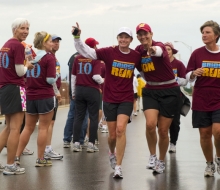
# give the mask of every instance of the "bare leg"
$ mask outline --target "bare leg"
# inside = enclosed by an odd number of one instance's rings
[[[146,120],[146,137],[150,153],[152,155],[156,154],[156,147],[157,141],[156,126],[158,121],[158,117],[159,111],[154,109],[147,109],[149,110],[145,110],[144,112]]]
[[[109,148],[111,153],[114,153],[116,145],[116,121],[110,121],[112,122],[107,122],[109,132],[108,141]]]
[[[116,135],[117,139],[116,137],[116,149],[117,165],[121,165],[122,163],[122,162],[124,155],[126,143],[126,128],[129,118],[127,115],[121,114],[117,116],[117,120]]]
[[[7,164],[8,164],[12,165],[14,162],[14,160],[16,153],[19,141],[20,134],[20,130],[22,122],[23,122],[24,112],[19,112],[17,113],[5,115],[6,119],[7,125],[9,124],[10,129],[10,133],[8,137],[7,146]]]
[[[37,120],[38,120],[38,115],[33,115],[26,113],[25,126],[20,136],[18,148],[16,154],[17,157],[20,157],[21,154],[28,143],[31,135],[33,132],[35,128]]]
[[[169,145],[169,137],[168,135],[170,124],[171,126],[172,118],[169,118],[159,115],[158,122],[158,126],[159,142],[159,150],[160,154],[159,156],[159,160],[164,160],[166,155],[167,150]]]
[[[55,121],[53,119],[50,123],[48,130],[47,138],[47,142],[46,145],[51,145],[53,130],[53,129]]]
[[[8,125],[6,125],[4,129],[1,131],[0,136],[0,153],[5,146],[6,146],[8,138],[10,131],[10,129]]]
[[[39,115],[39,119],[38,134],[37,144],[38,146],[38,158],[44,158],[44,153],[47,141],[48,130],[50,123],[51,123],[54,112],[52,110],[51,112],[44,114]]]
[[[212,128],[210,125],[209,127],[203,128],[199,128],[200,136],[200,142],[202,150],[207,162],[213,162],[213,153],[212,136]]]

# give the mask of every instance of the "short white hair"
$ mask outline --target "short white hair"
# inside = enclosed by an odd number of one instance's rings
[[[14,34],[14,31],[22,25],[24,24],[28,24],[28,27],[30,25],[29,21],[27,19],[23,18],[17,18],[13,21],[12,26],[12,31]]]

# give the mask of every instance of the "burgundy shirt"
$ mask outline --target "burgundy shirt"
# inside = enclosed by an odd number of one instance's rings
[[[139,53],[140,52],[142,58],[141,61],[141,68],[138,68],[139,71],[143,71],[146,81],[155,82],[162,82],[171,80],[175,78],[170,62],[165,46],[161,42],[157,42],[153,41],[152,44],[152,46],[160,46],[163,52],[161,57],[151,56],[147,55],[147,51],[145,50],[144,49],[142,45],[137,46],[136,49]],[[174,87],[179,85],[175,82],[174,83],[162,85],[152,85],[146,84],[146,88],[153,89],[161,89]]]
[[[21,77],[18,76],[15,69],[15,64],[19,64],[23,65],[25,60],[24,47],[17,39],[12,38],[7,41],[0,50],[0,88],[3,86],[10,84],[14,84],[23,87],[25,87],[24,78],[23,76]]]
[[[60,74],[60,64],[58,60],[57,60],[55,56],[56,62],[56,72]],[[60,89],[61,85],[61,74],[60,76],[57,80],[56,83],[58,90]]]
[[[175,58],[174,59],[171,63],[171,68],[172,66],[173,72],[174,73],[176,80],[179,76],[181,78],[185,78],[186,70],[186,69],[183,63]]]
[[[47,83],[46,78],[48,77],[55,78],[56,76],[56,62],[55,57],[50,53],[48,53],[42,57],[35,65],[35,66],[32,70],[28,70],[26,75],[27,79],[26,85],[27,89],[26,88],[27,95],[27,99],[30,100],[37,100],[49,98],[55,96],[53,88],[53,86]]]
[[[105,78],[105,64],[102,60],[101,62],[101,77],[104,78]],[[101,84],[100,85],[100,89],[102,90],[102,94],[104,89],[103,90],[104,87],[104,83],[103,83]]]
[[[205,71],[203,75],[201,77],[197,77],[194,88],[192,106],[192,110],[203,111],[212,111],[219,110],[220,108],[220,53],[213,53],[209,52],[203,45],[203,47],[196,49],[192,54],[188,63],[186,73],[197,69],[203,67],[204,71]]]
[[[130,48],[130,53],[126,54],[125,54],[120,51],[118,46],[114,46],[116,47],[111,47],[98,49],[96,50],[97,58],[104,61],[106,66],[105,81],[104,88],[103,101],[111,103],[132,102],[134,98],[133,93],[133,74],[135,67],[137,67],[140,62],[141,58],[139,53],[138,52],[131,49]]]
[[[76,86],[84,86],[91,87],[95,88],[99,90],[99,84],[94,80],[92,79],[93,75],[100,75],[101,73],[101,61],[99,60],[94,60],[86,58],[80,55],[78,55],[74,60],[72,71],[72,75],[75,75],[76,77]]]

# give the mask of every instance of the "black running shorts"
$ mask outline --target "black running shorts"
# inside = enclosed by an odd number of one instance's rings
[[[128,116],[129,117],[131,116],[133,109],[133,102],[127,102],[117,103],[113,103],[103,102],[103,109],[106,120],[107,121],[116,121],[119,114],[123,114]]]
[[[159,89],[159,90],[143,88],[142,94],[143,102],[143,111],[147,110],[148,109],[154,109],[159,110],[159,114],[165,117],[169,118],[173,118],[176,113],[178,110],[178,106],[177,106],[180,99],[180,95],[181,93],[179,85],[178,87],[169,88],[165,89]]]
[[[34,115],[39,114],[45,114],[50,112],[53,111],[56,106],[56,100],[55,96],[50,98],[38,100],[28,100],[27,98],[27,113],[30,114]]]

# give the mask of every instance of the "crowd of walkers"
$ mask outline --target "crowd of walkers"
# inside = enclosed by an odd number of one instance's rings
[[[220,34],[220,28],[217,22],[207,21],[201,26],[202,40],[205,45],[192,53],[186,69],[183,63],[175,58],[177,51],[171,42],[164,43],[153,40],[153,31],[147,23],[139,23],[136,28],[137,39],[141,43],[134,50],[129,47],[133,40],[133,34],[131,29],[127,27],[120,27],[117,34],[117,45],[98,49],[99,42],[93,38],[87,38],[84,43],[81,39],[82,30],[77,22],[72,28],[76,53],[72,55],[68,63],[69,67],[70,106],[64,131],[63,148],[69,148],[73,142],[73,153],[81,152],[84,147],[88,153],[94,153],[99,151],[98,128],[104,133],[108,133],[108,144],[110,165],[114,171],[113,177],[123,179],[122,165],[126,144],[126,132],[127,124],[131,122],[132,116],[137,117],[139,112],[143,111],[146,121],[146,138],[150,155],[146,168],[158,174],[163,173],[165,169],[165,158],[168,148],[170,153],[175,153],[180,129],[180,115],[186,116],[190,108],[190,103],[187,97],[181,92],[180,87],[185,85],[189,82],[195,83],[192,101],[192,122],[193,128],[199,128],[201,148],[207,161],[204,176],[214,176],[216,169],[215,161],[217,165],[217,170],[220,175],[220,71],[220,48],[217,44]],[[37,153],[36,167],[47,166],[52,166],[52,159],[64,159],[62,155],[53,150],[51,143],[54,124],[59,102],[61,98],[59,90],[61,83],[60,64],[55,55],[59,48],[61,37],[42,31],[35,34],[33,45],[37,50],[36,55],[31,47],[24,43],[28,35],[30,25],[27,19],[19,18],[12,23],[13,37],[6,42],[0,50],[0,98],[1,114],[5,115],[6,123],[5,127],[0,134],[0,152],[7,146],[7,165],[0,164],[0,169],[5,175],[20,174],[26,173],[20,158],[22,153],[33,154],[33,151],[29,151],[26,147],[38,121]],[[214,142],[216,154],[214,159],[213,152],[212,136],[214,136]],[[133,75],[135,68],[139,71],[138,76]],[[159,155],[156,154],[157,144],[158,143]],[[29,47],[31,54],[27,53]]]

